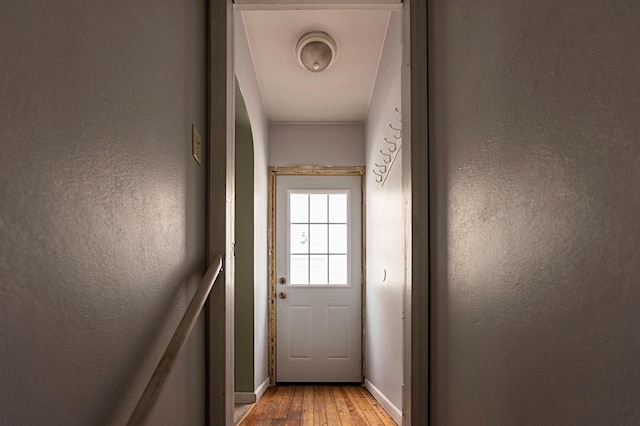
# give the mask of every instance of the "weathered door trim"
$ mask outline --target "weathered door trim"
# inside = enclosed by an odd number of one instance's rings
[[[365,169],[361,166],[342,167],[338,166],[314,166],[281,166],[269,167],[268,232],[267,230],[268,249],[269,287],[268,292],[269,296],[268,303],[268,360],[269,378],[271,385],[275,385],[276,381],[276,288],[275,253],[275,233],[276,177],[282,175],[311,176],[315,175],[336,176],[363,176]],[[366,257],[365,252],[365,202],[364,179],[361,179],[362,197],[362,205],[361,209],[362,221],[361,237],[362,275],[361,311],[362,317],[362,334],[361,345],[364,345],[365,303],[364,305],[366,287],[365,272]],[[364,346],[360,349],[363,356],[362,369],[362,378],[364,378],[365,367]]]

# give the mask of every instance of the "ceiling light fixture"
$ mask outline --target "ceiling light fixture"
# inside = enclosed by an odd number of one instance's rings
[[[337,53],[336,45],[333,39],[327,34],[323,32],[315,31],[317,32],[310,32],[302,36],[299,40],[296,47],[296,55],[300,64],[306,69],[312,72],[320,72],[326,69],[331,65],[335,58]]]

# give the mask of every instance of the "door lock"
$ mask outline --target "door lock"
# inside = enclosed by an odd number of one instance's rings
[[[285,277],[280,277],[282,278],[278,278],[280,279],[278,280],[280,284],[284,284],[282,285],[286,284],[287,281]]]
[[[285,292],[280,292],[279,294],[279,298],[281,299],[285,299],[287,297]]]

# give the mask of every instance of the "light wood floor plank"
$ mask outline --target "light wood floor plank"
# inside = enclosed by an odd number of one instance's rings
[[[346,387],[344,390],[349,396],[353,403],[354,409],[357,412],[367,425],[381,425],[382,423],[376,413],[372,410],[370,406],[366,400],[363,396],[362,391],[362,387],[357,387]]]
[[[333,387],[332,390],[335,403],[339,413],[342,425],[347,426],[361,426],[365,424],[362,419],[354,410],[353,406],[353,402],[350,402],[346,397],[346,395],[343,391],[343,387]]]
[[[313,426],[323,426],[327,425],[327,418],[325,405],[324,398],[324,386],[313,386],[313,416]]]
[[[327,425],[341,425],[339,413],[333,396],[332,387],[325,387],[324,390],[324,395],[325,409],[327,420]]]
[[[314,424],[314,417],[313,390],[313,386],[303,386],[303,398],[302,409],[301,424],[312,425]]]
[[[267,410],[273,398],[277,391],[277,389],[272,387],[267,390],[263,395],[260,401],[260,404],[255,404],[253,408],[251,409],[250,414],[246,416],[242,423],[245,426],[254,426],[258,425],[258,419],[262,418],[263,415]]]
[[[381,419],[378,415],[376,411],[377,410],[372,407],[372,403],[375,403],[375,400],[368,392],[365,387],[359,387],[355,388],[351,388],[350,390],[354,395],[356,401],[362,410],[364,414],[365,419],[369,422],[370,425],[376,425],[376,426],[389,424],[387,420],[385,423],[386,418],[390,421],[385,411],[385,419]]]
[[[396,424],[365,388],[360,386],[322,385],[286,385],[271,387],[238,426],[274,426],[278,425],[297,426],[357,426],[366,425],[395,426]]]
[[[395,421],[391,418],[381,405],[372,397],[366,388],[362,388],[362,392],[371,398],[367,398],[368,402],[372,409],[378,416],[382,422],[381,424],[384,426],[394,426],[396,425]]]
[[[302,409],[304,390],[304,386],[295,386],[293,389],[292,401],[290,409],[286,419],[285,426],[297,426],[302,424]]]
[[[333,400],[336,406],[341,423],[344,426],[353,426],[353,422],[349,411],[346,405],[339,388],[337,387],[332,387],[331,389]]]
[[[275,390],[270,401],[268,401],[268,405],[265,410],[262,416],[257,419],[257,426],[266,426],[271,425],[276,418],[276,414],[281,404],[285,394],[286,394],[286,390],[284,388],[274,387],[269,389]],[[252,416],[253,412],[250,412],[248,417]],[[256,404],[259,406],[262,404]]]
[[[286,420],[290,410],[293,398],[292,391],[296,388],[292,388],[291,386],[281,387],[280,392],[283,394],[280,398],[280,403],[272,419],[271,425],[276,425],[284,422],[277,422],[274,420]]]

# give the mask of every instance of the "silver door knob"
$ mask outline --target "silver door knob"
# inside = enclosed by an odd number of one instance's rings
[[[279,294],[279,298],[281,299],[285,299],[287,297],[285,292],[280,292]]]
[[[278,280],[280,284],[284,284],[282,285],[286,284],[287,281],[285,277],[280,277],[282,278],[278,278],[280,279]]]

